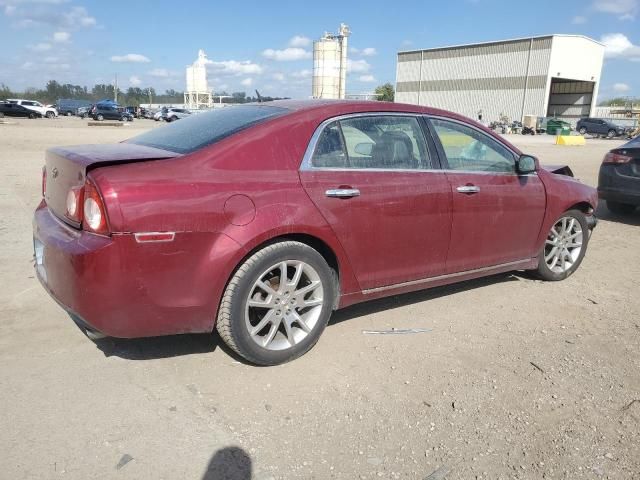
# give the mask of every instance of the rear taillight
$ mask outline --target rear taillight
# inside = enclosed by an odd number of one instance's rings
[[[74,187],[67,193],[66,204],[66,216],[71,220],[78,223],[82,222],[82,213],[83,193],[84,187]]]
[[[103,234],[108,234],[106,211],[103,201],[97,189],[94,184],[87,180],[84,187],[83,218],[83,229],[94,233]]]
[[[632,161],[632,157],[612,152],[608,152],[605,156],[602,163],[605,164],[624,164],[628,163]]]
[[[47,173],[46,166],[43,166],[42,171],[42,194],[43,198],[45,197],[46,193],[46,189]]]

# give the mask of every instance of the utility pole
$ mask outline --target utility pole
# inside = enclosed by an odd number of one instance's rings
[[[117,105],[118,99],[118,85],[117,74],[115,74],[114,94],[114,101]]]
[[[152,97],[151,88],[148,88],[149,104],[149,108],[151,108],[152,101]]]

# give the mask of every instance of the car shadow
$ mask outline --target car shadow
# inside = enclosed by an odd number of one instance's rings
[[[131,339],[124,339],[108,337],[93,340],[98,349],[107,357],[113,356],[129,360],[142,361],[208,353],[212,353],[218,348],[234,360],[245,365],[252,365],[225,344],[216,331],[212,333],[172,335],[168,336]],[[525,272],[511,272],[435,288],[369,301],[339,310],[332,315],[329,326],[345,321],[395,308],[406,306],[470,290],[500,283],[516,282],[529,277]]]
[[[530,278],[526,272],[510,272],[444,286],[436,287],[429,289],[373,300],[347,307],[334,313],[328,325],[333,325],[341,322],[395,308],[402,307],[470,290],[500,283],[515,282]]]
[[[640,226],[640,208],[637,208],[634,213],[624,215],[622,214],[616,214],[610,211],[605,205],[604,201],[600,200],[598,206],[596,210],[596,216],[599,220],[620,223],[632,226]]]

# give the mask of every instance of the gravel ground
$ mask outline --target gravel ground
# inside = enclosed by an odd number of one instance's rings
[[[77,117],[52,120],[19,120],[17,125],[0,125],[0,261],[2,265],[0,297],[0,478],[220,479],[224,478],[285,479],[423,478],[470,479],[523,479],[640,478],[640,214],[622,219],[598,208],[600,220],[581,268],[565,282],[545,283],[514,273],[363,304],[336,313],[316,348],[291,364],[261,369],[240,363],[213,335],[191,335],[129,341],[107,339],[96,345],[87,339],[37,283],[32,267],[31,215],[40,198],[40,174],[45,148],[62,144],[115,142],[157,125],[147,120],[119,128],[89,127]],[[548,164],[568,163],[583,181],[595,186],[602,155],[620,141],[591,140],[583,147],[554,146],[552,137],[512,137],[513,141]],[[431,331],[412,335],[363,335],[362,329],[429,328]]]

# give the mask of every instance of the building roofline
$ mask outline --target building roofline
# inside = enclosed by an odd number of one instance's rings
[[[576,34],[550,34],[546,35],[543,35],[527,37],[523,37],[501,40],[490,41],[461,44],[436,47],[421,49],[416,49],[400,51],[397,54],[416,53],[427,51],[432,51],[454,49],[479,46],[494,45],[534,39],[543,39],[557,37],[573,37],[582,38],[602,46],[604,46],[604,44],[584,35]]]

